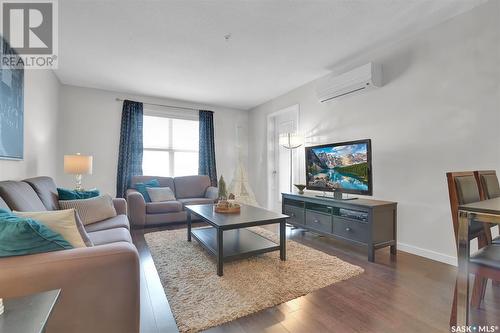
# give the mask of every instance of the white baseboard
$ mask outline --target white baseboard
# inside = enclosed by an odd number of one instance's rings
[[[450,265],[457,266],[457,259],[456,257],[429,250],[403,243],[398,242],[398,251],[402,251],[427,258],[433,260],[445,263]]]

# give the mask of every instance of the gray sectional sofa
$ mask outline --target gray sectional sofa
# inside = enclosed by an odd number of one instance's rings
[[[4,258],[0,258],[0,297],[6,298],[17,297],[53,289],[62,289],[61,294],[47,325],[47,332],[70,332],[74,333],[101,332],[139,332],[140,310],[140,278],[138,253],[132,242],[127,214],[127,205],[125,199],[113,199],[118,216],[85,226],[88,234],[95,246],[68,250]],[[38,211],[55,210],[59,209],[56,185],[50,177],[37,177],[20,181],[0,181],[0,208],[21,211]]]
[[[174,222],[182,222],[186,221],[187,217],[184,207],[190,204],[203,204],[214,203],[218,196],[218,189],[211,186],[209,177],[204,175],[194,175],[196,176],[170,177],[144,176],[136,176],[132,178],[132,184],[148,182],[153,179],[157,179],[161,187],[169,187],[175,194],[176,200],[164,202],[145,202],[143,195],[133,188],[127,189],[127,200],[129,211],[129,218],[133,227],[141,227],[166,224]]]

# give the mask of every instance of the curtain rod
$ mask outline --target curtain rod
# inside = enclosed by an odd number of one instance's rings
[[[159,104],[143,102],[141,103],[149,105],[164,107],[167,107],[181,109],[190,110],[199,111],[200,109],[185,107],[171,105],[163,104]],[[116,101],[124,101],[124,99],[118,98],[116,98]]]

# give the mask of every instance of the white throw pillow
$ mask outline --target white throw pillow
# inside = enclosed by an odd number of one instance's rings
[[[85,241],[78,227],[78,223],[74,209],[68,209],[66,210],[45,211],[37,212],[20,212],[14,211],[14,214],[20,217],[30,218],[41,223],[53,231],[58,233],[75,248],[86,247]]]
[[[81,220],[84,225],[88,225],[97,222],[113,217],[117,215],[111,196],[106,194],[96,197],[87,199],[73,200],[60,200],[59,205],[61,209],[68,209],[72,208],[76,209]]]
[[[157,202],[172,201],[176,200],[175,194],[173,192],[169,187],[147,187],[147,191],[149,195],[152,202]]]

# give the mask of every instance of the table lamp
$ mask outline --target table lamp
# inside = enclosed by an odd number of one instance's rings
[[[82,185],[82,174],[92,174],[93,156],[82,155],[78,153],[74,155],[64,155],[64,172],[68,174],[75,174],[76,183],[75,190],[79,191],[83,190]]]

